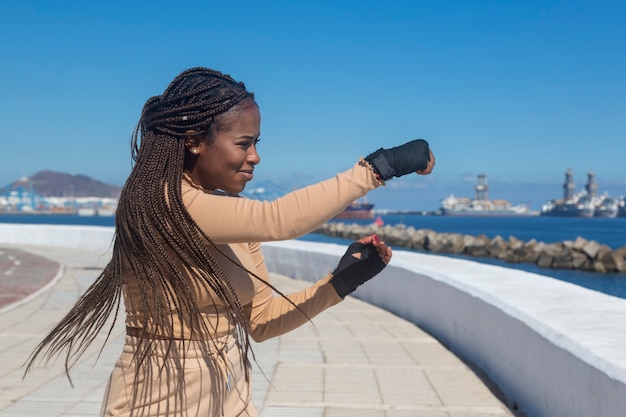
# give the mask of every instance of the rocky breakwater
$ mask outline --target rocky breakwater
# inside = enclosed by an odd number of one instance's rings
[[[391,226],[364,225],[340,223],[326,223],[313,233],[352,240],[371,234],[378,234],[388,245],[436,253],[462,255],[473,257],[490,257],[510,263],[533,263],[543,268],[564,269],[574,269],[602,273],[626,272],[626,246],[618,249],[612,249],[606,245],[579,237],[575,240],[555,243],[546,243],[534,240],[525,242],[514,237],[505,239],[500,236],[489,238],[484,235],[476,236],[452,233],[441,233],[426,229],[418,229],[401,225]]]

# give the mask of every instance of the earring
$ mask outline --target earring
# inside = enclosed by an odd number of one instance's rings
[[[198,150],[196,149],[192,149],[191,152],[195,154],[199,153],[198,152]]]

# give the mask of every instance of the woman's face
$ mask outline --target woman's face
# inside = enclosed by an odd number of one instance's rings
[[[191,177],[194,182],[208,189],[219,189],[231,193],[239,193],[243,191],[247,183],[253,179],[253,171],[256,165],[260,163],[260,158],[256,149],[260,134],[260,114],[257,104],[251,101],[242,102],[239,107],[221,116],[219,123],[223,128],[217,131],[213,131],[211,140],[205,140],[197,144],[188,145],[187,149],[191,154],[185,169]]]

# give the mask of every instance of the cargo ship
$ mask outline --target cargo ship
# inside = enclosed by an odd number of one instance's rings
[[[626,198],[624,197],[620,197],[618,207],[618,212],[617,217],[626,217]]]
[[[340,213],[333,218],[336,219],[373,219],[374,215],[373,210],[374,204],[366,201],[361,202],[359,201],[355,201],[348,206]]]
[[[595,217],[613,218],[618,217],[620,208],[620,199],[613,197],[603,196],[597,206],[595,207],[594,216]]]
[[[566,217],[588,217],[586,218],[594,217],[595,209],[593,202],[587,195],[574,195],[573,198],[566,200],[551,200],[547,202],[542,206],[541,213],[542,216]]]
[[[527,216],[533,214],[527,204],[521,204],[513,205],[509,202],[505,200],[480,200],[465,198],[459,198],[452,195],[442,201],[442,205],[440,211],[442,215],[451,216]]]
[[[566,178],[563,186],[564,194],[562,199],[558,199],[550,200],[543,205],[541,211],[541,216],[570,217],[583,217],[587,218],[596,217],[614,218],[619,216],[620,212],[620,199],[615,198],[607,195],[598,195],[598,186],[595,179],[595,175],[592,171],[587,174],[588,179],[584,189],[576,193],[576,185],[573,178],[572,170],[568,169],[565,173]]]
[[[486,175],[479,173],[475,189],[475,198],[458,197],[451,195],[442,200],[442,204],[439,211],[441,215],[450,216],[525,216],[535,214],[530,211],[528,204],[520,204],[514,205],[506,200],[489,200],[488,195],[489,188]]]

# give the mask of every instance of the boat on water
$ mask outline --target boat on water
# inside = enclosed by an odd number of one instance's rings
[[[78,207],[76,211],[79,216],[92,216],[96,215],[96,208],[94,207]]]
[[[528,204],[512,204],[506,200],[490,200],[488,197],[488,187],[486,175],[479,173],[475,189],[475,196],[473,199],[451,195],[443,200],[439,211],[442,215],[451,216],[525,216],[534,214],[530,210]]]
[[[569,217],[585,217],[587,218],[594,217],[595,213],[595,207],[591,199],[586,196],[581,197],[575,196],[574,198],[566,200],[551,200],[547,202],[542,206],[541,213],[542,216]]]
[[[541,216],[570,217],[583,217],[587,218],[596,217],[613,218],[618,216],[620,211],[620,199],[604,195],[598,195],[598,186],[593,172],[588,172],[587,177],[587,182],[583,190],[576,192],[576,185],[573,178],[572,170],[568,169],[565,173],[566,179],[563,185],[564,193],[563,198],[550,200],[543,205],[541,211]]]
[[[116,207],[114,206],[104,206],[97,208],[96,213],[99,216],[114,216],[116,211]]]
[[[373,219],[374,217],[373,211],[374,203],[370,203],[366,201],[355,201],[348,206],[340,213],[333,218],[336,219]]]
[[[604,196],[595,208],[594,215],[596,217],[610,218],[614,218],[618,216],[620,207],[620,200],[614,197]]]
[[[620,197],[618,207],[618,212],[617,217],[626,217],[626,198],[624,197]]]
[[[509,202],[505,200],[480,200],[465,198],[460,198],[450,195],[442,201],[440,210],[442,215],[455,216],[525,216],[533,214],[525,204],[521,204],[513,205]]]

